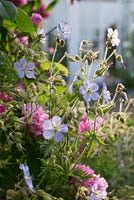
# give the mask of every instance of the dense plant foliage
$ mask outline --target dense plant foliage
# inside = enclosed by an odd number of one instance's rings
[[[60,58],[58,62],[55,61],[56,53],[64,47],[66,40],[71,40],[71,28],[66,22],[62,21],[46,34],[41,29],[43,19],[49,17],[51,11],[58,1],[54,0],[47,6],[39,1],[3,1],[0,2],[0,38],[1,42],[0,53],[0,152],[0,199],[9,199],[13,200],[22,199],[30,199],[34,200],[41,199],[48,200],[65,199],[70,200],[74,199],[79,200],[94,200],[109,199],[107,179],[111,185],[109,191],[113,189],[114,184],[121,184],[122,180],[118,179],[119,173],[113,170],[112,165],[116,166],[119,161],[122,170],[127,161],[123,157],[124,152],[120,151],[116,135],[121,139],[120,134],[129,127],[131,132],[131,127],[127,112],[133,105],[133,101],[127,99],[125,88],[122,84],[118,84],[114,94],[110,94],[105,83],[101,86],[96,82],[97,78],[104,75],[111,65],[110,58],[114,55],[116,59],[123,65],[123,60],[120,54],[116,50],[112,51],[110,55],[108,53],[112,46],[118,46],[120,42],[117,30],[108,29],[105,54],[103,59],[98,59],[98,52],[95,52],[91,42],[84,40],[81,42],[78,55],[71,55],[67,52]],[[62,64],[65,58],[70,62],[78,62],[80,67],[72,82],[67,84],[65,81],[69,73],[67,68]],[[53,31],[55,34],[55,47],[51,61],[44,51],[44,44],[48,35]],[[111,154],[111,146],[115,148],[114,151],[116,155],[120,152],[118,161],[112,162]],[[91,72],[94,62],[98,62],[98,68],[92,76]],[[123,133],[123,140],[128,140],[127,134]],[[126,146],[126,142],[121,144]]]

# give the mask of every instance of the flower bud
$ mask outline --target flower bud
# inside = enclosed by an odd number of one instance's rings
[[[60,46],[63,47],[65,46],[65,40],[61,39],[60,42]]]
[[[75,60],[80,61],[81,61],[81,59],[79,55],[76,55],[75,58]]]
[[[118,85],[117,83],[116,92],[119,93],[123,92],[123,91],[125,88],[123,84],[121,83],[119,83]]]
[[[96,71],[96,75],[99,76],[105,75],[104,74],[108,69],[108,67],[104,66],[106,67],[101,68]]]
[[[92,43],[86,40],[83,40],[82,42],[82,46],[88,46],[92,44]]]
[[[121,55],[119,54],[116,55],[116,60],[120,62],[121,63],[123,63],[123,59]]]

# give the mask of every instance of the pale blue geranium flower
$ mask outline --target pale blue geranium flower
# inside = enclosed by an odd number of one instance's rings
[[[79,91],[81,95],[82,93],[83,97],[83,98],[87,103],[91,101],[92,100],[97,100],[99,98],[99,94],[98,91],[99,87],[97,83],[90,83],[90,82],[89,80],[85,80],[83,84],[83,85],[80,86]]]
[[[23,172],[25,181],[29,189],[32,191],[34,190],[32,179],[30,175],[29,168],[28,166],[21,163],[20,163],[19,167]]]
[[[62,119],[60,118],[62,117],[56,116],[55,116],[51,119],[45,120],[43,126],[44,130],[43,133],[43,137],[48,140],[49,140],[53,137],[55,138],[53,139],[57,142],[60,142],[63,138],[65,133],[66,134],[68,132],[68,128],[67,124],[61,124]]]
[[[103,100],[107,103],[109,103],[111,99],[110,91],[107,90],[107,87],[105,83],[103,83],[102,93],[103,97]]]
[[[20,78],[24,78],[26,76],[28,78],[33,78],[34,76],[34,71],[33,71],[35,67],[35,64],[32,62],[27,63],[26,59],[22,58],[20,60],[14,63],[14,66],[17,71],[18,71],[18,75]]]
[[[97,184],[94,184],[91,189],[91,193],[90,198],[92,200],[101,200],[106,198],[107,197],[107,193],[105,189],[101,190],[97,189],[98,188]]]
[[[71,38],[71,32],[72,32],[71,28],[66,22],[62,21],[57,25],[57,31],[60,38],[65,40],[68,39],[70,40]]]

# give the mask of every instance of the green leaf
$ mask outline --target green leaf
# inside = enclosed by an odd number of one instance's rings
[[[31,20],[27,14],[27,13],[23,11],[23,10],[18,8],[18,13],[16,17],[16,22],[21,31],[27,32],[32,34],[34,31],[34,26]]]
[[[16,17],[17,13],[17,9],[14,5],[14,4],[8,1],[1,1],[0,4],[0,18],[9,20],[10,21],[14,21]]]
[[[60,74],[67,77],[68,75],[68,69],[63,65],[55,62],[54,65],[53,69],[54,67],[54,71],[52,72],[57,73],[55,72],[59,71],[59,75]],[[51,68],[50,67],[51,63],[50,62],[46,62],[41,64],[41,69],[47,71]]]
[[[45,12],[48,12],[52,10],[59,1],[60,0],[53,0],[47,7],[45,10]]]

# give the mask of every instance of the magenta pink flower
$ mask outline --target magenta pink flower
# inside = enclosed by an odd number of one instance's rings
[[[89,166],[78,164],[76,166],[75,164],[75,169],[79,169],[79,170],[84,172],[88,175],[90,176],[94,176],[94,170],[92,170]]]
[[[93,184],[97,185],[97,190],[102,190],[100,191],[105,190],[108,188],[108,184],[106,180],[102,177],[99,176],[99,175],[94,178],[91,178],[90,181],[91,186],[95,185]]]
[[[26,46],[28,46],[29,42],[28,39],[30,38],[27,36],[22,37],[18,38],[20,42]]]
[[[79,125],[79,133],[81,133],[89,131],[89,121],[87,120],[85,121],[81,121]]]
[[[48,50],[50,54],[53,54],[54,52],[54,48],[53,47],[49,47]]]
[[[14,6],[20,7],[26,5],[28,2],[28,0],[12,0],[10,1],[16,5]]]
[[[2,100],[4,102],[9,102],[13,100],[13,97],[8,95],[4,92],[1,92],[0,95],[0,100]]]
[[[43,21],[43,20],[42,16],[38,13],[32,13],[31,19],[33,23],[33,24],[38,25]]]
[[[88,118],[86,114],[83,114],[81,117],[82,122],[83,121],[86,121]]]
[[[49,115],[45,113],[44,109],[40,106],[38,104],[38,106],[33,103],[29,103],[27,104],[23,104],[22,109],[22,115],[23,115],[25,116],[22,118],[20,118],[26,122],[28,123],[26,125],[30,132],[32,133],[34,137],[38,137],[42,136],[43,132],[43,124],[45,119],[46,121],[49,117]],[[31,120],[28,119],[31,117]]]
[[[0,115],[6,111],[6,107],[4,105],[0,104]]]
[[[42,17],[43,18],[47,18],[51,15],[50,14],[49,12],[45,12],[45,10],[47,7],[45,3],[44,3],[40,6],[41,7],[37,9],[37,13],[39,13]]]
[[[104,178],[99,176],[100,175],[96,175],[92,169],[88,166],[83,165],[79,164],[78,163],[75,167],[75,169],[77,169],[87,174],[88,176],[89,174],[89,178],[83,179],[85,180],[76,178],[73,177],[70,182],[77,190],[79,186],[80,187],[82,187],[83,186],[87,188],[89,192],[89,196],[91,200],[101,200],[107,197],[107,194],[106,189],[108,188],[108,184]]]
[[[96,120],[88,120],[87,116],[86,115],[82,115],[81,120],[82,120],[79,124],[79,129],[78,133],[79,135],[79,139],[84,139],[82,135],[80,134],[88,131],[95,131],[97,135],[103,139],[106,139],[106,137],[105,133],[101,132],[101,130],[100,130],[104,120],[103,119],[102,117],[98,116],[97,115]]]

